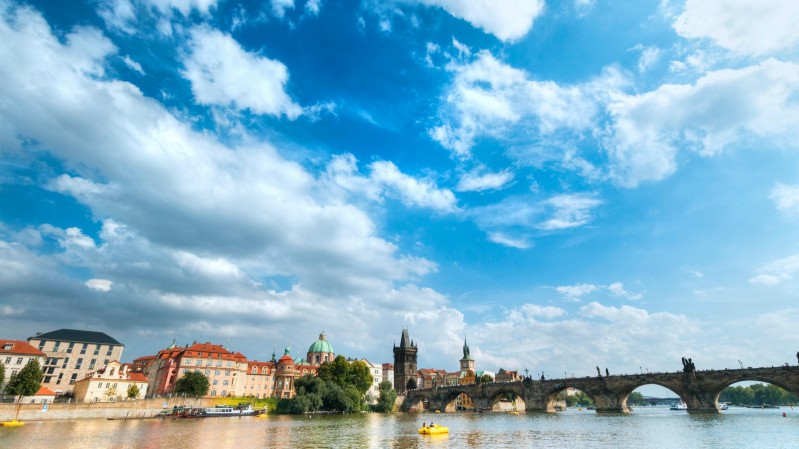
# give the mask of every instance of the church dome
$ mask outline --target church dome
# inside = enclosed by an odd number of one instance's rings
[[[322,354],[334,353],[332,345],[327,341],[324,333],[320,334],[319,339],[312,344],[309,348],[308,352],[309,354],[314,353],[324,353]]]

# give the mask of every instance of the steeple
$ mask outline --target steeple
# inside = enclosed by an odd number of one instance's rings
[[[468,345],[466,341],[466,339],[464,339],[463,352],[463,359],[461,360],[472,360],[470,356],[470,350]]]

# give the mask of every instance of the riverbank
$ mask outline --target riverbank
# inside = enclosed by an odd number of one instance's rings
[[[214,405],[214,399],[196,398],[163,398],[161,399],[152,399],[103,403],[61,403],[39,404],[0,404],[0,421],[15,419],[26,421],[72,420],[81,419],[106,419],[145,418],[157,416],[163,409],[171,409],[175,406],[209,407]]]

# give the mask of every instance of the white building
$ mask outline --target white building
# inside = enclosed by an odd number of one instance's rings
[[[3,364],[5,369],[5,376],[4,380],[0,386],[0,393],[4,390],[11,376],[18,373],[24,366],[32,360],[38,360],[40,367],[44,365],[46,355],[35,347],[24,341],[16,340],[8,340],[2,339],[0,342],[0,360]]]
[[[73,392],[75,400],[79,402],[110,402],[129,399],[140,399],[146,397],[148,385],[147,379],[142,373],[129,372],[127,366],[115,361],[111,361],[104,368],[89,374],[83,379],[79,380],[75,383]],[[133,397],[129,397],[133,386],[139,390]]]
[[[359,360],[364,363],[369,369],[370,373],[372,376],[372,383],[369,389],[366,393],[367,401],[370,403],[376,403],[379,397],[379,385],[383,379],[383,375],[382,364],[374,364],[370,362],[366,359]]]

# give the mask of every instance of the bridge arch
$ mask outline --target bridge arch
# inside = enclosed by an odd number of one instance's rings
[[[730,379],[719,384],[711,393],[713,400],[717,403],[720,396],[725,389],[737,383],[752,381],[774,385],[796,396],[799,396],[799,387],[791,382],[786,382],[786,379],[778,375],[768,375],[761,373],[753,375],[742,375],[737,379]]]
[[[463,395],[469,398],[470,403],[469,407],[474,408],[477,402],[475,397],[472,396],[473,392],[469,389],[456,387],[447,389],[441,396],[440,401],[440,412],[454,412],[458,410],[457,399]]]
[[[508,387],[494,390],[487,396],[486,405],[488,407],[493,411],[509,411],[524,412],[526,409],[526,403],[523,396],[519,394],[518,389]],[[509,405],[507,406],[508,410],[499,408],[498,405],[506,399],[509,399]]]

